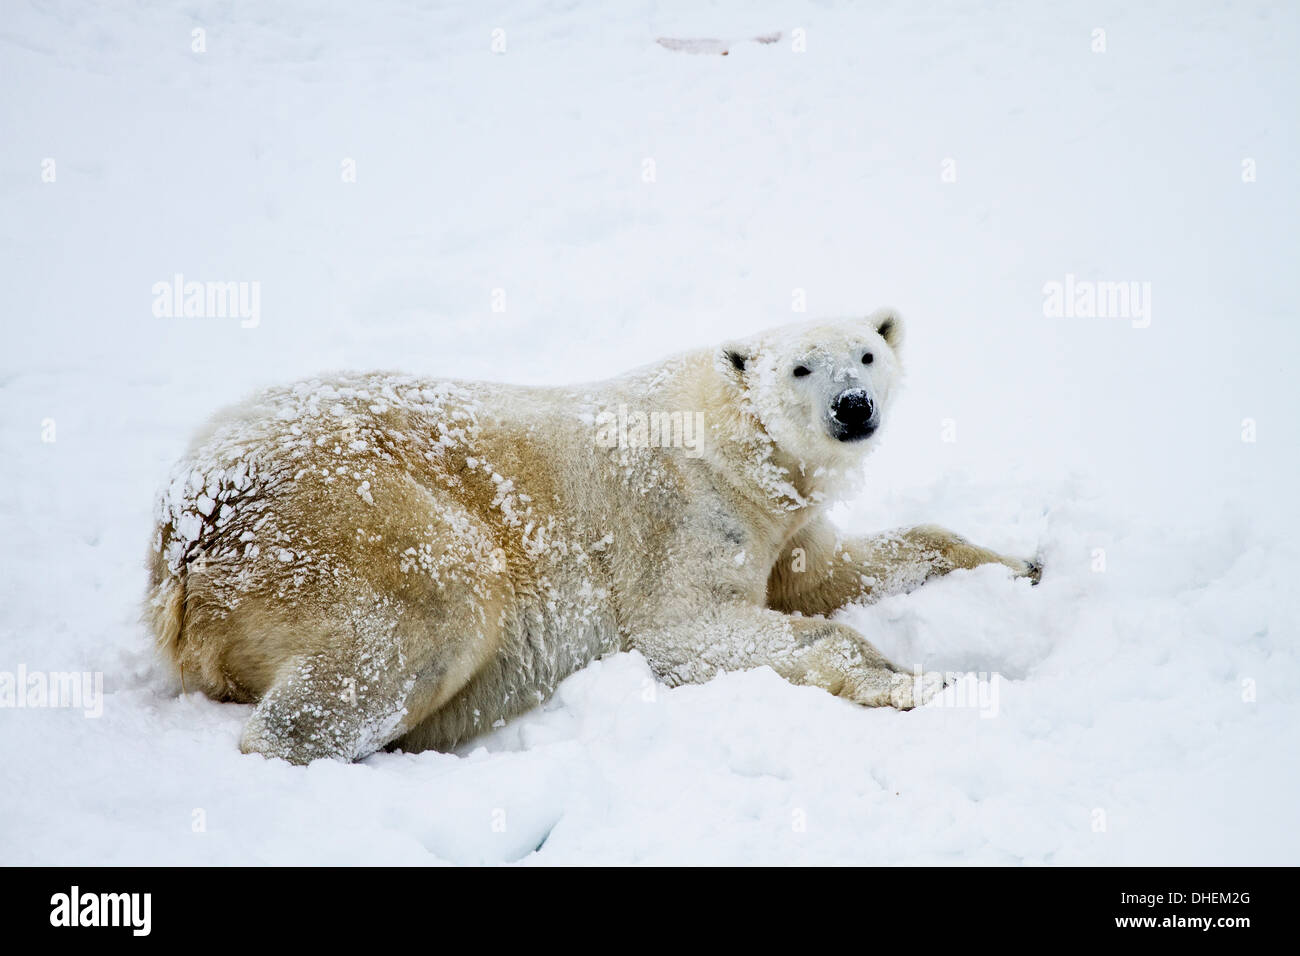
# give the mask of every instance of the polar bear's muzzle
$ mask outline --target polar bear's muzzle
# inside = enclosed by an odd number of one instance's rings
[[[867,390],[862,388],[850,388],[839,393],[832,401],[830,425],[832,436],[840,441],[849,442],[868,438],[875,432],[879,424],[879,419],[876,405]]]

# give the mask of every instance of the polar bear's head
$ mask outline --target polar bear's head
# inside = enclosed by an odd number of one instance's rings
[[[753,338],[728,344],[719,355],[718,366],[744,393],[746,408],[778,449],[805,467],[836,469],[851,466],[875,443],[871,440],[886,419],[901,378],[899,351],[903,330],[902,321],[893,309],[881,309],[864,318],[788,325],[757,334]]]

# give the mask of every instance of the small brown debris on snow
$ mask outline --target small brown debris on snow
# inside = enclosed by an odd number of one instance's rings
[[[709,38],[675,38],[659,37],[656,42],[667,49],[675,51],[696,54],[716,54],[727,55],[728,51],[726,43],[722,40]]]
[[[658,44],[672,51],[693,54],[720,55],[725,56],[729,54],[729,46],[736,42],[756,42],[763,45],[770,45],[780,40],[782,33],[778,31],[753,37],[748,40],[728,41],[715,38],[692,38],[660,37],[655,39]]]

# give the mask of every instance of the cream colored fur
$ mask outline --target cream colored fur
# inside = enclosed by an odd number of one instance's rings
[[[830,408],[846,387],[869,394],[885,420],[898,389],[901,320],[884,309],[865,319],[782,327],[718,349],[688,353],[605,382],[550,389],[372,374],[347,375],[270,390],[216,419],[178,467],[159,505],[148,610],[158,642],[185,684],[222,700],[258,702],[241,741],[242,749],[301,763],[321,756],[355,760],[384,746],[446,749],[544,700],[565,677],[601,655],[636,647],[668,685],[707,681],[718,673],[767,665],[794,683],[815,685],[863,705],[915,706],[935,691],[934,683],[916,686],[855,631],[823,616],[853,601],[869,601],[954,569],[998,561],[1021,575],[1037,576],[1033,564],[979,548],[939,528],[917,528],[869,538],[841,538],[822,514],[829,503],[852,489],[874,437],[842,442],[831,435]],[[704,424],[700,435],[674,431],[647,448],[636,413],[682,413]]]

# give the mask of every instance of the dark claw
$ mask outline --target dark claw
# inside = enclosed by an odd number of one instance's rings
[[[1040,583],[1042,575],[1042,566],[1041,559],[1035,558],[1027,561],[1029,568],[1025,575],[1031,580],[1031,585],[1035,586]]]

